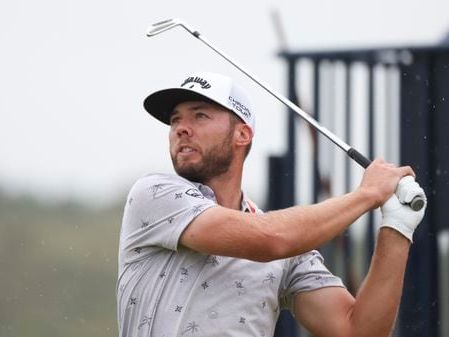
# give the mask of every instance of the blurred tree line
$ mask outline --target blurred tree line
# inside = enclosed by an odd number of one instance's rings
[[[9,197],[0,191],[0,337],[77,336],[117,336],[115,289],[117,274],[117,258],[118,240],[123,204],[101,208],[90,208],[74,201],[68,201],[61,203],[44,203],[29,197]]]

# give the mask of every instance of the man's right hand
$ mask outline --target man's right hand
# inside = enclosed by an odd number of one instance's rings
[[[415,173],[410,166],[397,167],[393,164],[387,162],[382,159],[375,159],[368,167],[365,171],[359,187],[359,190],[368,194],[372,199],[373,208],[377,208],[384,204],[393,194],[395,191],[401,178],[407,176],[415,177]]]
[[[394,229],[399,232],[412,242],[413,242],[413,232],[419,224],[424,216],[426,206],[427,202],[425,194],[423,190],[415,180],[411,177],[403,177],[399,183],[395,195],[391,196],[385,204],[381,207],[382,215],[382,223],[381,227],[389,227]],[[409,204],[415,196],[420,196],[424,202],[424,206],[418,211],[412,210]]]

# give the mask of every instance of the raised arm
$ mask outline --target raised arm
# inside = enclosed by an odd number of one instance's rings
[[[386,337],[391,335],[398,310],[403,286],[403,282],[410,244],[414,230],[420,222],[424,214],[424,209],[418,212],[411,210],[409,206],[404,205],[399,202],[414,197],[409,193],[401,193],[401,185],[398,193],[400,200],[394,195],[382,207],[383,220],[369,271],[355,299],[345,289],[331,288],[326,288],[306,293],[301,293],[296,296],[295,305],[295,316],[317,337]],[[421,195],[425,198],[423,191],[416,183],[410,183],[408,190]]]
[[[396,168],[381,160],[375,160],[366,171],[359,187],[354,192],[310,206],[297,206],[264,214],[248,214],[219,207],[215,207],[207,210],[193,220],[183,233],[180,240],[181,244],[192,249],[203,253],[237,257],[260,261],[267,261],[297,255],[318,247],[330,240],[340,233],[364,213],[384,203],[393,193],[400,178],[407,175],[414,175],[410,167],[404,167]]]
[[[399,306],[406,263],[410,244],[408,240],[393,229],[385,228],[380,231],[378,240],[369,271],[355,299],[344,288],[324,288],[313,291],[297,294],[295,301],[295,317],[316,337],[386,337],[391,335]]]

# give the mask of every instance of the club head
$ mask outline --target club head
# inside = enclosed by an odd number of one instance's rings
[[[170,19],[162,21],[152,24],[148,30],[146,36],[151,37],[168,30],[173,28],[181,24],[182,24],[180,20],[175,18],[174,19]]]
[[[171,19],[169,19],[158,22],[151,25],[146,34],[149,37],[151,37],[166,31],[173,28],[177,26],[181,26],[191,33],[193,34],[194,33],[193,29],[190,28],[184,23],[179,19],[175,18]]]

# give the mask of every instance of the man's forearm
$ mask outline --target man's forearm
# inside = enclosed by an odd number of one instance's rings
[[[356,191],[340,197],[332,198],[318,204],[307,206],[297,206],[282,210],[269,212],[263,215],[264,219],[267,223],[276,233],[275,233],[282,243],[282,248],[280,253],[281,257],[296,255],[302,253],[318,248],[335,237],[361,216],[373,207],[373,198],[368,194],[363,191]]]
[[[392,332],[399,307],[403,284],[404,275],[409,251],[410,243],[404,236],[392,229],[388,228],[384,228],[380,230],[379,235],[369,271],[361,288],[356,296],[356,300],[350,315],[352,336],[363,337],[382,337],[390,336]]]

